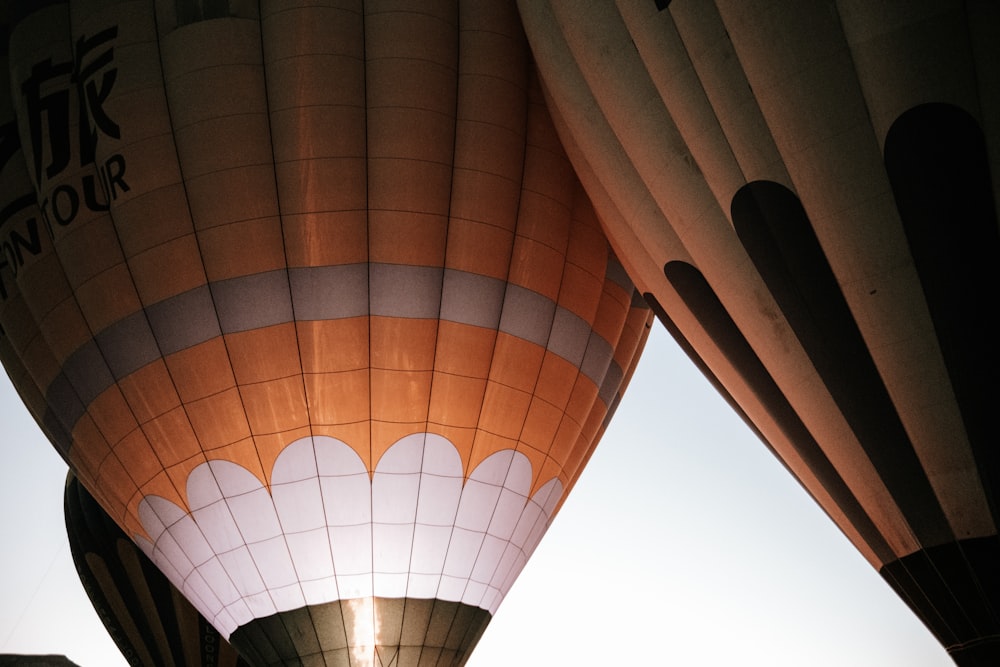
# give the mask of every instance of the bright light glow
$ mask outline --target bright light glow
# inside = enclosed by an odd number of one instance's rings
[[[357,599],[347,600],[346,603],[355,617],[354,623],[350,625],[351,637],[349,642],[353,658],[352,663],[360,667],[375,667],[375,641],[379,628],[379,621],[375,611],[373,598],[367,597]]]

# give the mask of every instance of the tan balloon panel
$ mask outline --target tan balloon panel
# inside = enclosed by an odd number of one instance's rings
[[[1000,109],[997,82],[1000,12],[994,3],[790,2],[786,0],[622,3],[557,1],[518,3],[559,132],[616,250],[640,289],[657,301],[665,324],[869,561],[885,576],[961,661],[992,665],[997,618],[997,464],[990,384],[998,365],[990,316],[1000,296],[997,208]]]
[[[8,69],[16,95],[4,101],[6,161],[0,172],[4,210],[0,353],[21,395],[83,484],[219,630],[261,665],[307,650],[334,664],[349,652],[374,650],[382,661],[425,651],[463,661],[590,456],[641,352],[651,315],[613,253],[563,150],[545,105],[512,2],[231,2],[224,13],[195,2],[57,2],[12,18]],[[372,619],[335,640],[325,635],[291,648],[287,627],[301,627],[305,607],[317,615]],[[428,627],[453,627],[431,642]]]

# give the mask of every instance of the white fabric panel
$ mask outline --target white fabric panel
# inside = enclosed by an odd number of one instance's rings
[[[450,526],[454,524],[463,490],[463,479],[459,477],[442,477],[431,474],[423,474],[420,479],[419,496],[417,502],[416,523],[443,526]]]
[[[414,573],[433,574],[440,574],[443,570],[449,543],[453,529],[451,525],[443,526],[432,526],[417,524],[414,530],[412,555],[410,563],[410,571]]]
[[[374,549],[373,570],[377,573],[404,573],[409,571],[411,549],[413,541],[414,524],[399,525],[375,523],[373,527],[373,541]]]
[[[217,553],[223,553],[245,545],[243,537],[228,505],[225,500],[220,500],[194,511],[193,516],[195,521],[201,528],[213,550]]]
[[[233,583],[224,567],[216,556],[209,561],[203,564],[198,568],[198,572],[204,580],[210,587],[223,606],[229,605],[241,598],[241,594]]]
[[[296,580],[295,584],[276,588],[271,590],[272,598],[275,606],[278,611],[287,611],[305,606],[305,599],[299,584]]]
[[[291,584],[298,581],[284,537],[280,535],[271,539],[255,543],[249,545],[250,553],[260,572],[266,587],[270,589]]]
[[[227,497],[227,502],[242,534],[247,544],[263,541],[281,535],[281,527],[279,523],[272,498],[263,487],[259,486],[257,490],[235,497]]]
[[[471,579],[475,581],[485,583],[490,582],[495,571],[506,549],[508,542],[493,536],[487,535],[484,540],[471,574]]]
[[[316,456],[311,438],[305,438],[294,442],[284,449],[276,461],[271,473],[271,486],[314,478],[318,476]]]
[[[488,533],[508,540],[512,536],[521,515],[528,500],[525,496],[505,487],[501,492],[488,529]]]
[[[377,523],[412,523],[415,519],[417,500],[419,489],[420,477],[419,473],[407,474],[383,474],[376,470],[371,486],[372,520]]]
[[[407,586],[406,597],[425,599],[436,598],[441,579],[441,574],[428,574],[410,573]]]
[[[259,618],[271,615],[277,612],[277,610],[268,591],[264,592],[248,596],[245,599],[248,607],[255,618]]]
[[[313,477],[296,482],[277,484],[272,482],[271,493],[282,531],[287,534],[307,531],[326,526],[325,515],[323,511],[323,501],[318,477]]]
[[[456,526],[450,543],[443,573],[454,577],[468,578],[480,549],[485,534],[481,532],[470,531]]]
[[[232,582],[243,596],[261,592],[265,590],[264,582],[257,567],[251,556],[247,547],[242,547],[219,555],[219,560],[228,574]]]
[[[410,576],[406,573],[386,573],[376,572],[373,579],[374,589],[374,595],[379,597],[394,598],[400,598],[406,596],[408,577]]]
[[[495,507],[499,498],[501,487],[495,486],[470,479],[463,490],[458,512],[455,521],[457,527],[485,532],[489,525]]]
[[[348,599],[370,597],[373,595],[373,589],[372,574],[366,572],[365,574],[349,575],[337,575],[337,586],[342,600]]]
[[[394,474],[416,473],[421,472],[424,447],[425,434],[419,433],[406,436],[398,441],[383,454],[376,467],[376,477],[379,473]]]
[[[189,514],[165,499],[149,495],[139,503],[139,517],[152,541],[139,540],[140,546],[182,590],[189,591],[200,611],[226,636],[248,620],[308,604],[372,596],[436,598],[473,604],[494,612],[545,530],[563,491],[557,479],[550,480],[530,499],[526,497],[533,477],[529,460],[521,454],[509,450],[488,456],[465,481],[459,452],[440,435],[413,434],[387,449],[371,479],[357,454],[341,441],[326,437],[304,438],[286,448],[276,459],[270,493],[252,473],[229,461],[212,461],[197,467],[188,478],[187,489],[193,513]]]
[[[285,539],[292,558],[294,567],[300,581],[307,581],[333,577],[335,573],[329,541],[329,535],[325,526],[311,531],[300,533],[286,533]]]
[[[339,599],[339,595],[337,587],[337,582],[335,577],[330,577],[322,579],[310,581],[302,581],[301,584],[302,591],[307,605],[314,605],[334,601]]]
[[[213,558],[215,552],[202,533],[198,525],[189,515],[182,520],[178,521],[166,530],[184,551],[191,563],[196,567]]]
[[[460,601],[464,593],[468,580],[464,577],[458,577],[446,575],[442,575],[439,588],[436,597],[439,599],[453,601]]]
[[[335,570],[338,576],[344,575],[369,574],[372,569],[372,528],[370,524],[365,524],[358,526],[336,527],[330,528],[330,540],[334,561]]]
[[[333,526],[347,526],[370,523],[372,517],[371,506],[371,483],[366,472],[336,477],[324,477],[320,480],[324,511],[328,525]]]
[[[325,477],[363,474],[367,477],[367,471],[364,463],[358,455],[349,445],[329,436],[313,436],[315,454],[319,475]]]

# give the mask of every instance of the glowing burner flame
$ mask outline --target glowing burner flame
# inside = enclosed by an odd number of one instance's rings
[[[375,610],[373,598],[368,597],[357,599],[347,600],[346,603],[355,617],[355,621],[351,628],[350,642],[353,667],[375,667],[376,636],[379,629],[379,625]]]

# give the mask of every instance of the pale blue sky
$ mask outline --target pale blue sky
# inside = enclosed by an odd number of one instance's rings
[[[656,323],[644,357],[613,423],[584,474],[480,642],[467,667],[509,667],[513,665],[631,665],[817,667],[947,667],[953,664],[939,645],[789,475],[714,392]],[[126,665],[94,614],[73,570],[62,519],[62,491],[66,467],[22,408],[4,374],[0,388],[0,653],[63,653],[83,667],[117,667]]]

